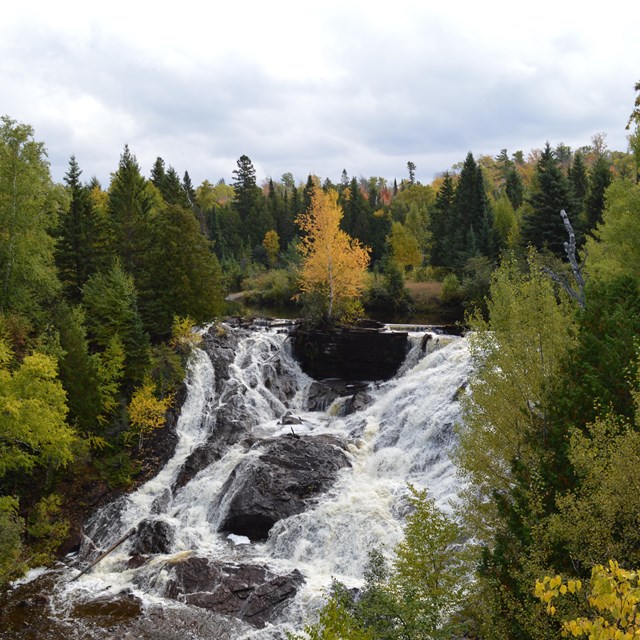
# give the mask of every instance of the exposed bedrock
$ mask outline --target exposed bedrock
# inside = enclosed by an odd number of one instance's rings
[[[266,539],[272,526],[279,520],[304,511],[311,501],[329,488],[335,481],[340,469],[350,465],[342,441],[332,436],[286,436],[256,442],[249,453],[230,475],[209,511],[209,520],[219,523],[219,531],[246,536],[253,541]]]
[[[404,332],[393,333],[370,328],[353,328],[339,327],[329,330],[310,330],[299,326],[292,334],[293,353],[304,372],[316,379],[333,378],[355,381],[364,381],[387,380],[396,374],[406,355],[408,346],[408,334]]]
[[[275,575],[266,566],[256,565],[227,563],[199,557],[190,557],[167,566],[170,572],[170,576],[165,593],[167,597],[240,619],[258,628],[264,627],[266,623],[272,621],[295,595],[299,587],[304,581],[301,573],[297,569],[286,575]]]

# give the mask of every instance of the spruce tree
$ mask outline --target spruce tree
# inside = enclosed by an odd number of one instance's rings
[[[368,203],[363,194],[355,177],[350,182],[348,199],[343,203],[344,217],[341,226],[350,236],[357,239],[366,246],[371,246],[371,213]]]
[[[576,224],[581,220],[586,196],[588,189],[588,178],[583,156],[582,152],[577,151],[574,155],[573,162],[569,170],[568,174],[571,204],[568,214]]]
[[[431,250],[431,263],[435,266],[448,267],[454,262],[449,252],[449,243],[448,239],[449,235],[454,229],[454,211],[455,189],[452,177],[450,173],[446,172],[443,178],[443,182],[437,194],[433,208],[431,218],[432,247]]]
[[[605,192],[611,183],[612,177],[609,164],[605,158],[601,156],[595,162],[591,170],[589,178],[589,187],[587,195],[585,199],[584,216],[584,232],[587,233],[596,227],[596,225],[602,222],[602,216],[605,205]]]
[[[115,336],[119,337],[125,347],[125,382],[131,389],[135,383],[141,382],[148,364],[149,352],[149,338],[143,327],[142,319],[138,309],[138,294],[133,279],[123,268],[122,264],[117,259],[108,270],[98,272],[89,278],[83,289],[83,304],[86,310],[86,321],[90,339],[94,346],[103,351],[109,348]]]
[[[220,266],[209,242],[200,230],[197,221],[189,210],[176,205],[169,205],[158,213],[154,229],[149,258],[151,276],[141,292],[141,306],[145,313],[145,325],[154,339],[169,337],[174,316],[189,317],[197,323],[210,322],[223,311],[222,280]]]
[[[529,201],[532,210],[524,217],[522,227],[522,239],[525,245],[529,244],[539,250],[547,250],[561,258],[565,257],[564,243],[566,238],[566,232],[560,213],[562,209],[568,210],[570,203],[570,199],[568,183],[557,162],[548,142],[536,165],[535,185]]]
[[[506,177],[505,191],[507,196],[509,199],[514,210],[519,208],[524,203],[524,186],[519,173],[516,167],[512,166]]]
[[[136,159],[126,144],[117,169],[113,176],[109,192],[108,209],[113,229],[113,252],[121,258],[123,268],[137,279],[143,275],[145,256],[148,250],[152,227],[153,200],[146,188],[146,181],[141,172]]]
[[[82,288],[88,279],[94,272],[105,264],[108,239],[106,221],[92,200],[90,187],[79,182],[82,171],[73,155],[69,163],[69,169],[64,179],[70,192],[71,199],[68,210],[61,212],[56,236],[57,240],[55,257],[60,279],[63,284],[67,298],[74,303],[80,302]]]

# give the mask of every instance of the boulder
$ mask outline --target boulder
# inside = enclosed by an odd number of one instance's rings
[[[348,382],[337,379],[324,379],[326,380],[312,382],[307,392],[306,407],[308,411],[326,411],[333,402],[338,398],[352,395],[366,389],[367,384],[362,382]]]
[[[197,557],[191,557],[168,566],[171,572],[171,576],[167,584],[165,595],[170,598],[243,620],[258,628],[262,628],[269,622],[273,620],[295,594],[304,580],[298,569],[286,575],[274,575],[266,566],[243,564],[239,565]]]
[[[358,392],[346,400],[340,411],[340,416],[346,416],[363,410],[373,402],[373,397],[369,394],[363,391],[358,391]]]
[[[175,535],[174,527],[166,521],[153,519],[145,519],[138,526],[136,532],[132,537],[132,554],[137,555],[160,554],[170,553]]]
[[[253,541],[266,539],[272,526],[279,520],[304,511],[310,501],[328,489],[334,482],[340,469],[349,465],[342,441],[332,436],[287,436],[257,441],[252,447],[257,455],[248,455],[233,471],[209,509],[209,520],[218,523],[218,531],[246,536]]]

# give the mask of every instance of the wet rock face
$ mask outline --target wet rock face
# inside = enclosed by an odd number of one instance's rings
[[[162,520],[156,520],[148,519],[143,521],[138,525],[136,533],[133,536],[132,553],[137,555],[158,554],[170,553],[175,536],[174,528],[168,523]]]
[[[369,394],[363,391],[359,391],[349,398],[344,404],[340,412],[340,416],[346,416],[363,410],[373,403],[373,397]]]
[[[328,489],[334,482],[340,469],[350,464],[339,439],[329,436],[284,436],[276,439],[259,441],[252,447],[261,453],[255,456],[249,455],[233,471],[223,487],[219,496],[210,507],[209,516],[211,520],[219,519],[219,510],[224,508],[224,515],[220,520],[219,531],[246,536],[252,541],[267,539],[270,530],[277,521],[304,511],[310,501]]]
[[[337,379],[324,379],[326,380],[312,382],[307,393],[307,411],[326,411],[333,402],[338,398],[352,395],[360,392],[367,388],[367,383],[361,382],[348,382]]]
[[[276,617],[296,593],[298,588],[304,581],[300,572],[296,570],[287,575],[274,575],[265,566],[244,564],[238,565],[193,556],[171,566],[172,575],[167,585],[165,595],[170,598],[243,620],[258,628],[262,628]]]
[[[340,327],[330,330],[308,330],[299,326],[292,334],[293,353],[304,372],[316,379],[335,378],[364,381],[387,380],[396,374],[406,355],[408,346],[408,334],[403,332],[392,333],[370,328],[352,328]]]

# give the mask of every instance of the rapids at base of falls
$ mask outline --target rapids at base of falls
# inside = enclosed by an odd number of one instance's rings
[[[454,426],[460,419],[459,394],[471,371],[466,339],[441,335],[421,344],[425,331],[410,334],[411,349],[397,376],[386,382],[369,384],[366,389],[342,387],[342,397],[303,374],[292,356],[286,334],[267,327],[250,329],[220,325],[205,331],[202,348],[195,351],[189,366],[186,397],[176,427],[178,441],[174,455],[155,478],[96,513],[85,526],[85,541],[79,555],[53,571],[35,574],[13,587],[11,638],[116,638],[191,639],[285,638],[284,629],[299,629],[323,600],[323,594],[333,577],[354,588],[360,585],[370,549],[377,548],[388,554],[401,537],[408,482],[427,489],[441,508],[447,509],[460,488],[449,453],[455,443]],[[82,577],[71,581],[89,562],[135,528],[135,533]],[[319,401],[318,394],[327,393],[325,402]]]

